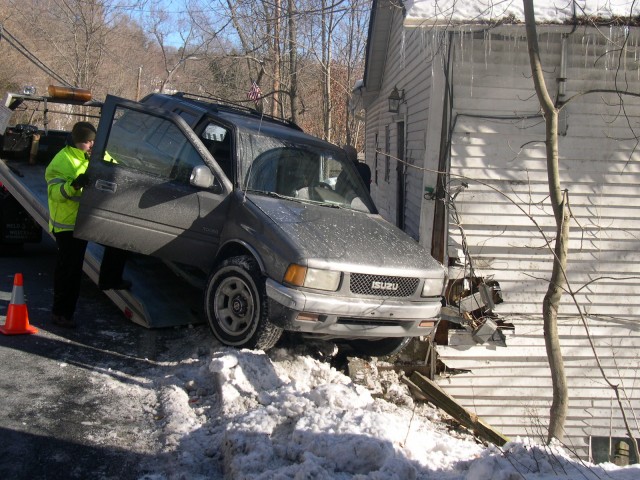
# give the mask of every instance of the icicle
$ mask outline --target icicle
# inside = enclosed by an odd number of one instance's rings
[[[550,39],[551,35],[547,34],[546,49],[547,54],[550,50],[550,47],[549,42],[550,44]]]
[[[432,31],[430,37],[429,43],[431,48],[431,57],[434,58],[435,52],[435,45],[437,42],[437,35],[435,31]]]
[[[488,57],[487,53],[488,45],[488,32],[485,30],[483,33],[483,38],[484,56],[485,70],[488,70]]]
[[[471,71],[470,92],[470,96],[472,99],[473,95],[474,72],[474,43],[475,33],[473,32],[471,27],[469,27],[471,38],[470,61]]]
[[[440,56],[441,66],[444,71],[445,68],[445,60],[449,54],[449,49],[452,48],[448,43],[447,38],[448,38],[445,32],[438,32],[438,45],[434,48],[441,49],[442,55]]]
[[[628,44],[627,39],[629,32],[628,33],[628,28],[626,25],[623,29],[623,36],[622,40],[624,44],[623,55],[623,69],[626,75],[627,69],[627,60]]]
[[[612,40],[614,33],[613,26],[609,26],[609,34],[606,41],[605,46],[605,71],[609,71],[612,67],[611,62],[611,53]]]
[[[489,32],[485,31],[485,69],[488,69],[488,62],[491,56],[492,51],[491,39],[492,41],[492,34],[489,30]]]
[[[458,26],[457,30],[457,34],[459,38],[459,51],[460,49],[459,57],[460,65],[464,64],[464,27],[462,26]]]
[[[401,43],[400,47],[401,59],[401,70],[405,69],[406,60],[405,55],[405,42],[406,28],[402,27],[401,32]]]

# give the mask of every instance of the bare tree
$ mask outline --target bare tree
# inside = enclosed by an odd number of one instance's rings
[[[176,74],[189,61],[200,61],[204,59],[218,33],[208,22],[208,18],[196,4],[179,13],[169,13],[161,2],[157,1],[153,3],[146,23],[148,32],[156,41],[161,52],[164,74],[159,83],[159,92],[165,92],[173,82]]]
[[[540,59],[534,11],[533,0],[523,0],[530,62],[536,93],[542,109],[546,125],[546,141],[547,171],[551,203],[553,208],[556,225],[553,268],[543,306],[544,329],[545,343],[552,375],[553,393],[553,400],[550,412],[550,421],[547,441],[563,438],[568,405],[568,393],[557,329],[557,315],[563,291],[569,294],[576,306],[588,335],[589,341],[600,372],[607,385],[614,391],[636,458],[640,458],[638,443],[628,421],[620,396],[619,387],[609,380],[601,365],[596,349],[593,343],[583,311],[576,299],[576,294],[588,284],[574,290],[568,281],[566,272],[571,214],[569,206],[569,191],[561,189],[558,159],[558,113],[570,102],[581,96],[593,93],[615,93],[620,101],[620,113],[626,116],[623,97],[627,95],[640,96],[640,94],[619,89],[617,73],[615,79],[616,90],[592,90],[579,93],[568,99],[561,106],[556,106],[552,100],[545,85]],[[640,142],[628,117],[627,123],[636,141],[633,152]],[[625,47],[621,44],[620,55],[624,55]]]
[[[543,302],[543,315],[545,344],[551,372],[553,391],[553,398],[550,414],[548,441],[553,438],[562,439],[564,435],[564,428],[568,407],[568,391],[563,359],[558,335],[557,322],[558,311],[566,283],[564,273],[566,271],[570,225],[570,214],[568,206],[568,191],[563,191],[560,182],[558,159],[558,111],[547,90],[541,65],[533,4],[533,0],[524,0],[524,7],[529,55],[535,89],[543,111],[546,125],[546,140],[547,172],[550,197],[556,224],[556,232],[552,273]]]
[[[339,24],[339,34],[335,37],[337,55],[336,61],[344,70],[344,75],[334,76],[338,87],[337,96],[342,98],[336,102],[343,107],[337,114],[337,122],[340,126],[339,142],[357,146],[358,142],[358,130],[363,122],[354,115],[351,108],[354,85],[356,81],[362,78],[364,71],[364,61],[369,13],[369,6],[368,2],[353,1],[349,6],[346,12],[345,20]]]
[[[298,56],[297,52],[298,46],[298,38],[297,34],[298,28],[296,18],[297,9],[295,4],[295,0],[288,0],[287,3],[288,29],[289,71],[289,91],[291,115],[291,120],[297,124],[298,110]]]

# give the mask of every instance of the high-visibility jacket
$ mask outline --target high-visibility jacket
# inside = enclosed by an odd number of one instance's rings
[[[52,159],[45,172],[45,178],[47,182],[49,214],[49,228],[51,232],[70,231],[74,229],[79,206],[79,199],[82,193],[81,189],[77,190],[70,185],[79,174],[86,172],[88,165],[88,159],[85,152],[72,146],[66,146]]]

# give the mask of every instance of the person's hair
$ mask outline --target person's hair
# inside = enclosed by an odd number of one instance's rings
[[[74,144],[85,143],[95,139],[96,133],[96,129],[91,123],[82,121],[83,122],[78,122],[73,126],[71,134],[72,140]]]
[[[349,160],[350,160],[355,163],[358,162],[357,153],[357,152],[356,148],[351,145],[344,145],[342,148],[345,152]]]

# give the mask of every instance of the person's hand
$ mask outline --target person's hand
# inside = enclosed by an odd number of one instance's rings
[[[87,186],[90,184],[90,180],[87,174],[85,173],[81,173],[72,181],[71,186],[76,190],[78,190]]]

